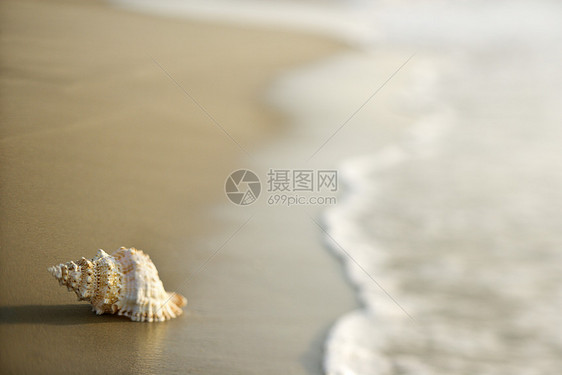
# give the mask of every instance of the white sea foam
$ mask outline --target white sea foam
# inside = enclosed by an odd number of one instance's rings
[[[413,315],[417,312],[418,303],[403,294],[400,288],[400,277],[387,270],[385,265],[393,260],[388,250],[365,228],[365,222],[371,218],[379,200],[384,199],[378,180],[401,164],[433,155],[437,152],[440,137],[455,120],[443,110],[438,114],[427,115],[414,126],[403,142],[387,146],[375,154],[348,160],[340,165],[339,171],[344,184],[348,189],[339,205],[328,209],[325,214],[325,222],[331,237],[326,243],[344,260],[349,278],[358,289],[364,308],[347,314],[338,321],[331,332],[326,347],[326,353],[324,366],[327,374],[369,374],[426,373],[419,358],[397,359],[386,354],[391,336],[400,335],[403,340],[412,340],[419,334],[417,324]]]
[[[437,38],[426,45],[441,45],[443,50],[435,54],[433,61],[441,64],[438,83],[419,86],[409,100],[422,103],[408,135],[372,155],[346,161],[341,167],[342,179],[348,189],[339,205],[326,211],[325,222],[332,239],[326,242],[344,260],[350,280],[356,285],[364,308],[342,317],[331,330],[326,349],[325,370],[329,374],[549,374],[562,367],[562,334],[556,329],[562,322],[558,312],[562,306],[560,276],[562,236],[555,228],[562,224],[559,204],[562,200],[562,152],[560,148],[562,111],[554,104],[562,98],[562,73],[557,65],[562,54],[547,47],[562,35],[557,25],[548,24],[523,39],[520,31],[504,32],[502,38],[465,43],[461,51],[446,38]],[[501,25],[515,25],[514,20],[499,20]]]

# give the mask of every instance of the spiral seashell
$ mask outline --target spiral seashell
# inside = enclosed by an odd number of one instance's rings
[[[95,258],[90,260],[83,257],[79,260],[49,267],[49,271],[60,283],[76,293],[79,301],[87,301],[91,303],[94,311],[98,314],[108,313],[126,316],[135,321],[165,321],[183,314],[182,307],[187,304],[187,299],[179,294],[166,292],[158,275],[156,268],[148,255],[138,249],[122,247],[111,255],[100,249]]]

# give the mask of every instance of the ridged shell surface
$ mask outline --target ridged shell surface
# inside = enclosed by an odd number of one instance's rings
[[[91,259],[84,258],[51,267],[47,270],[58,280],[60,284],[75,292],[79,300],[91,302],[94,311],[98,314],[108,313],[126,316],[135,321],[163,321],[182,315],[182,307],[187,304],[187,300],[179,294],[166,292],[150,257],[140,250],[123,247],[110,255],[100,249],[95,258]]]

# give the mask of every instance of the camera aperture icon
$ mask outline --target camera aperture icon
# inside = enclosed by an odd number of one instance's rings
[[[261,183],[257,175],[252,171],[244,169],[240,169],[230,174],[225,183],[225,191],[227,196],[232,203],[243,206],[252,204],[256,201],[260,194],[261,190]]]

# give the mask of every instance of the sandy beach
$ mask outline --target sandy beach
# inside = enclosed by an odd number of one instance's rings
[[[224,181],[230,172],[247,164],[247,153],[283,135],[283,116],[262,104],[261,95],[275,77],[286,69],[327,56],[344,48],[338,43],[316,36],[153,17],[115,9],[104,4],[81,1],[3,1],[0,6],[1,41],[0,230],[0,369],[2,373],[75,373],[312,374],[321,373],[322,344],[327,330],[337,317],[354,306],[354,298],[343,281],[339,264],[323,250],[317,228],[294,227],[290,211],[278,210],[263,219],[251,221],[232,240],[228,240],[250,213],[234,207],[234,217],[220,216],[220,207],[228,205],[224,193]],[[86,302],[78,302],[47,273],[47,266],[94,255],[99,247],[111,252],[121,246],[133,246],[148,252],[156,265],[166,288],[184,294],[190,302],[183,317],[161,324],[139,324],[114,316],[95,316]],[[239,144],[234,143],[189,96],[193,97]],[[271,231],[276,227],[288,228],[293,235],[289,238],[286,231]],[[215,259],[208,258],[227,241]]]

